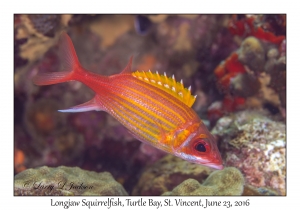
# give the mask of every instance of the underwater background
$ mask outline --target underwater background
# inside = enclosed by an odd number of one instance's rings
[[[139,15],[60,15],[54,14],[28,15],[14,15],[14,155],[15,195],[286,195],[286,14],[273,15]],[[89,100],[95,95],[90,89],[78,82],[72,82],[42,87],[32,84],[32,78],[38,73],[61,71],[62,67],[57,44],[62,31],[66,31],[71,37],[81,64],[88,70],[103,75],[111,75],[119,73],[126,65],[129,59],[133,55],[133,70],[157,71],[162,74],[166,72],[168,76],[174,74],[177,79],[182,79],[187,87],[191,85],[193,94],[198,96],[193,108],[216,137],[225,166],[225,170],[215,170],[204,166],[193,164],[163,152],[137,140],[117,121],[105,112],[60,113],[56,110],[68,108]],[[66,182],[94,186],[93,190],[87,188],[66,190],[46,188],[50,183]],[[36,189],[24,187],[24,180],[39,183],[46,183]]]

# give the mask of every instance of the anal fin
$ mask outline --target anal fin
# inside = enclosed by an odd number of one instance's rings
[[[61,110],[57,110],[60,112],[81,112],[92,111],[96,110],[94,111],[99,111],[103,110],[97,103],[96,105],[96,101],[94,97],[93,99],[89,101],[79,105],[71,107],[72,108]]]

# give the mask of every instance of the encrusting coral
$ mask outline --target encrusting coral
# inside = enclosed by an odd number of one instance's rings
[[[214,73],[216,77],[218,90],[224,95],[223,100],[212,103],[208,110],[209,119],[215,121],[226,113],[248,108],[268,108],[269,104],[276,109],[279,109],[283,117],[285,117],[286,97],[286,49],[285,26],[285,15],[232,15],[228,25],[228,29],[232,35],[236,35],[236,40],[240,47],[232,53],[215,68]]]
[[[176,186],[185,180],[191,178],[197,181],[202,182],[206,179],[213,170],[206,166],[193,164],[171,155],[167,155],[146,169],[139,180],[138,184],[134,187],[132,195],[160,195],[165,192],[172,190]]]
[[[280,195],[285,195],[286,163],[286,137],[285,124],[279,121],[273,120],[266,116],[266,112],[252,111],[243,111],[221,118],[211,132],[220,138],[220,149],[223,154],[224,166],[232,166],[237,168],[244,174],[246,183],[258,187],[268,187],[277,191]]]
[[[83,170],[77,167],[68,167],[62,166],[55,168],[45,166],[34,169],[28,169],[16,175],[14,179],[14,195],[56,195],[54,196],[62,195],[96,195],[113,196],[128,195],[123,186],[116,181],[114,179],[109,172],[98,173],[90,171]]]
[[[188,179],[183,182],[172,190],[171,192],[167,192],[163,194],[163,196],[172,195],[188,196],[195,195],[219,195],[217,196],[224,195],[242,195],[243,192],[244,180],[243,176],[239,170],[233,167],[229,167],[222,170],[215,171],[201,184],[194,179]]]

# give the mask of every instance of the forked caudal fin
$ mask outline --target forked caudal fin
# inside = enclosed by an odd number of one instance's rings
[[[48,85],[66,82],[69,81],[74,80],[74,73],[82,70],[82,68],[77,57],[74,47],[70,38],[65,32],[63,32],[60,38],[60,51],[61,53],[64,70],[63,72],[44,73],[36,75],[33,79],[34,84],[39,85]]]

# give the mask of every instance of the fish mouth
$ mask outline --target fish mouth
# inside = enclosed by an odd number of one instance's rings
[[[218,161],[218,160],[212,162],[207,160],[203,160],[199,161],[200,160],[196,161],[198,160],[194,161],[191,161],[191,162],[202,165],[216,169],[221,170],[225,167],[223,166],[222,161]]]
[[[215,169],[221,170],[225,167],[221,164],[208,163],[204,165]]]
[[[220,170],[224,169],[224,167],[221,160],[219,163],[219,161],[213,162],[206,162],[200,161],[202,162],[194,162],[194,163],[206,166],[212,168]]]
[[[221,158],[219,154],[216,154],[214,155],[209,158],[210,160],[209,162],[209,160],[206,162],[202,162],[203,165],[216,169],[221,170],[224,168],[222,159]]]

